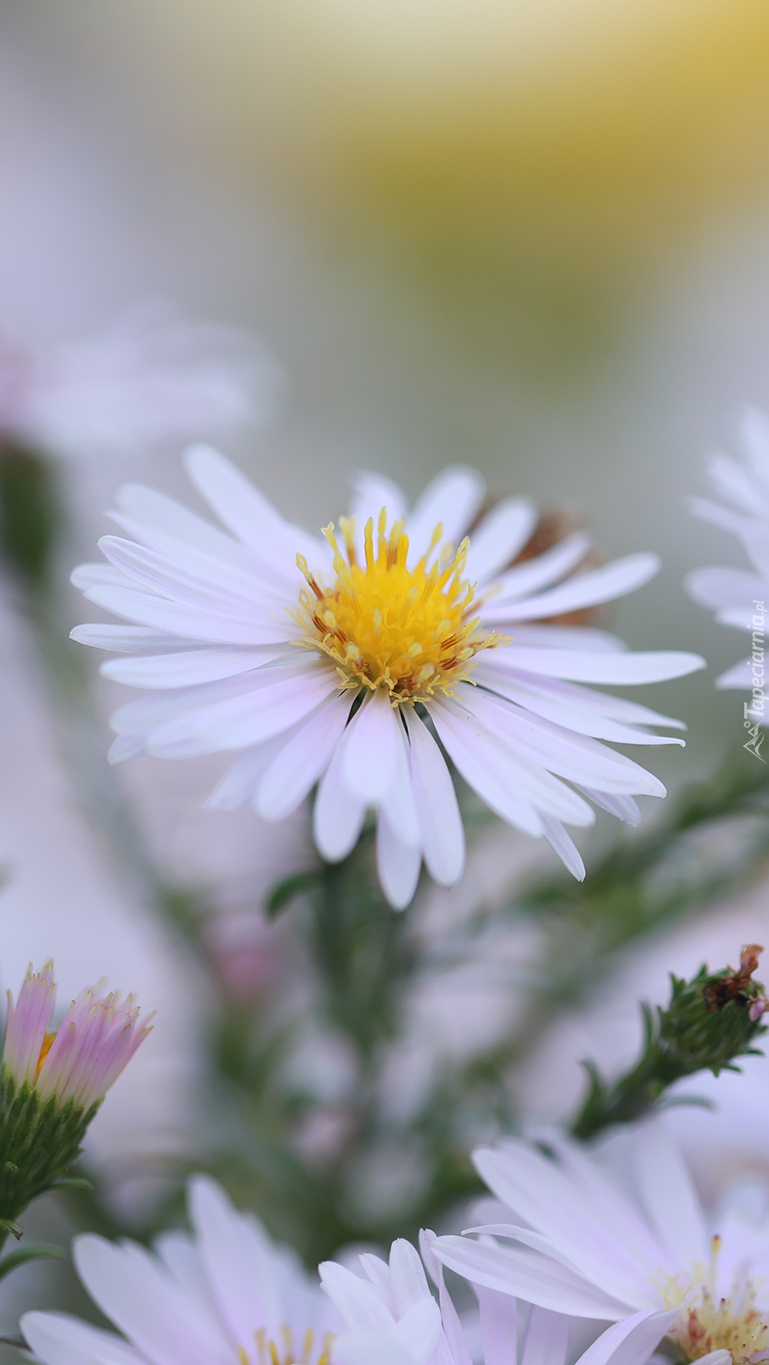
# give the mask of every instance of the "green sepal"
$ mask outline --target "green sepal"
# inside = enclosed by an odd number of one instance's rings
[[[8,1235],[12,1235],[16,1240],[20,1240],[23,1234],[23,1229],[18,1223],[9,1219],[0,1218],[0,1233],[4,1234],[3,1241]]]
[[[22,1248],[0,1259],[0,1280],[19,1266],[33,1260],[59,1258],[57,1259],[65,1259],[67,1254],[64,1249],[54,1244],[39,1244],[35,1246]]]
[[[22,1233],[11,1225],[35,1198],[70,1178],[69,1171],[80,1154],[83,1137],[98,1108],[96,1103],[87,1111],[68,1100],[63,1105],[54,1095],[42,1103],[36,1089],[25,1082],[19,1087],[4,1066],[0,1072],[0,1229],[19,1237]]]

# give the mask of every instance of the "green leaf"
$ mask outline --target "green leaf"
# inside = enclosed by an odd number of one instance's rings
[[[18,1267],[33,1260],[59,1258],[57,1259],[65,1259],[67,1254],[64,1249],[54,1244],[40,1244],[38,1245],[19,1249],[0,1260],[0,1280]]]
[[[266,904],[266,914],[269,919],[275,918],[295,897],[317,885],[323,875],[323,868],[292,875],[278,882],[271,892]]]

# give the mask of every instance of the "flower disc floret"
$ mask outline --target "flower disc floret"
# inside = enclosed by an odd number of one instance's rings
[[[717,1235],[712,1238],[710,1267],[696,1266],[687,1286],[677,1274],[662,1294],[669,1306],[681,1304],[681,1316],[669,1333],[686,1361],[693,1362],[715,1351],[726,1350],[731,1356],[734,1365],[755,1365],[769,1358],[769,1318],[765,1309],[759,1305],[756,1281],[746,1271],[735,1277],[729,1294],[720,1294],[718,1288],[718,1258],[723,1239]]]
[[[465,537],[455,554],[450,541],[441,546],[442,526],[436,526],[429,547],[413,568],[408,566],[409,542],[403,518],[394,521],[388,533],[386,508],[381,508],[375,541],[373,517],[368,519],[364,532],[364,563],[358,563],[353,519],[340,518],[345,554],[341,550],[332,524],[323,531],[334,553],[333,566],[337,581],[325,589],[299,554],[296,561],[310,589],[301,591],[295,619],[305,628],[304,645],[327,654],[335,664],[345,689],[386,689],[394,705],[427,699],[438,691],[450,695],[456,683],[467,678],[475,655],[502,642],[499,631],[480,631],[474,585],[462,579],[470,541]]]

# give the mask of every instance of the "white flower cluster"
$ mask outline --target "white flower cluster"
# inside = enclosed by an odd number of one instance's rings
[[[712,1365],[758,1365],[769,1358],[769,1310],[764,1277],[769,1267],[769,1225],[749,1227],[729,1208],[709,1227],[681,1157],[655,1120],[627,1131],[599,1161],[555,1132],[542,1138],[548,1152],[519,1140],[475,1152],[476,1166],[495,1198],[495,1220],[462,1237],[420,1234],[421,1255],[404,1239],[393,1243],[388,1262],[367,1251],[355,1266],[329,1261],[319,1267],[323,1293],[285,1248],[275,1246],[254,1216],[236,1213],[214,1181],[198,1176],[188,1186],[193,1236],[178,1232],[161,1236],[153,1253],[130,1243],[117,1246],[89,1234],[75,1240],[76,1269],[99,1308],[123,1334],[122,1338],[62,1314],[28,1312],[21,1323],[28,1344],[44,1365],[321,1365],[565,1365],[569,1354],[569,1318],[612,1322],[579,1357],[578,1365],[645,1365],[664,1337],[682,1361]],[[468,1279],[476,1293],[477,1316],[460,1317],[444,1282],[444,1265]],[[626,1170],[624,1180],[612,1173],[614,1160]]]

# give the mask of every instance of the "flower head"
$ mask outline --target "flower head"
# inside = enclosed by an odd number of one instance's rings
[[[238,1213],[214,1181],[200,1175],[189,1182],[188,1203],[193,1233],[171,1232],[159,1238],[153,1253],[133,1243],[114,1244],[94,1235],[77,1237],[72,1251],[79,1276],[99,1308],[124,1336],[120,1337],[64,1314],[32,1312],[22,1317],[21,1328],[33,1352],[47,1365],[81,1365],[85,1359],[99,1365],[241,1365],[326,1365],[330,1343],[341,1324],[331,1305],[288,1248],[274,1245],[255,1216]]]
[[[769,602],[769,420],[761,413],[752,409],[746,416],[742,426],[744,457],[743,461],[721,454],[713,456],[709,464],[710,482],[721,501],[715,502],[697,497],[689,501],[694,515],[736,536],[750,563],[749,569],[729,567],[711,567],[693,571],[686,580],[687,589],[695,600],[712,609],[718,622],[750,634],[753,648],[750,657],[730,668],[716,680],[716,687],[752,690],[753,697],[745,715],[763,724],[766,720],[764,698],[766,687],[764,658],[767,609]]]
[[[230,327],[181,320],[166,304],[150,303],[132,309],[102,333],[43,350],[0,351],[0,431],[12,439],[63,457],[118,455],[150,450],[167,441],[185,441],[206,432],[212,438],[246,426],[260,425],[271,416],[283,380],[276,364],[255,339]]]
[[[53,1097],[62,1105],[70,1101],[76,1109],[88,1111],[102,1099],[151,1030],[148,1022],[139,1025],[139,1008],[130,994],[123,1004],[118,993],[101,994],[99,986],[88,988],[71,1005],[57,1032],[49,1031],[54,1008],[56,987],[53,976],[53,963],[50,959],[37,974],[30,967],[15,1004],[9,990],[3,1069],[19,1089],[25,1085],[36,1092],[41,1104]]]
[[[186,457],[191,479],[227,528],[226,534],[157,492],[136,485],[122,489],[113,518],[131,539],[109,536],[99,542],[109,564],[81,566],[72,577],[90,599],[131,624],[79,626],[75,640],[136,656],[102,665],[107,677],[155,692],[114,714],[113,762],[142,753],[177,759],[223,750],[244,750],[208,803],[222,809],[250,803],[263,818],[276,821],[292,813],[318,783],[313,825],[318,849],[330,862],[345,858],[358,839],[368,809],[377,812],[377,866],[386,897],[399,909],[412,900],[423,858],[435,881],[450,886],[462,875],[464,831],[446,757],[495,814],[534,837],[547,838],[576,876],[585,875],[581,859],[563,826],[593,823],[592,801],[633,824],[640,818],[634,794],[665,795],[660,781],[600,741],[644,744],[683,743],[654,733],[653,725],[681,726],[644,707],[591,690],[585,683],[638,683],[679,676],[703,665],[697,656],[677,652],[629,653],[616,637],[585,627],[549,624],[555,617],[608,601],[644,584],[659,568],[655,555],[638,554],[570,577],[583,561],[590,541],[581,532],[516,565],[538,519],[527,499],[505,499],[473,527],[483,501],[484,483],[472,469],[450,469],[433,481],[409,514],[402,491],[378,475],[359,476],[350,516],[316,537],[283,520],[235,468],[209,447],[195,447]]]
[[[683,1161],[658,1122],[653,1119],[625,1135],[625,1179],[613,1179],[606,1162],[587,1155],[577,1144],[548,1132],[549,1157],[524,1141],[510,1140],[493,1149],[478,1149],[473,1158],[480,1174],[500,1203],[498,1221],[472,1231],[484,1234],[482,1241],[452,1236],[438,1238],[433,1247],[436,1258],[475,1283],[521,1297],[543,1307],[576,1316],[619,1320],[629,1313],[654,1309],[672,1313],[667,1330],[684,1361],[707,1360],[713,1365],[755,1365],[769,1358],[769,1302],[765,1277],[769,1261],[769,1224],[753,1229],[727,1207],[716,1224],[709,1226]]]
[[[431,1252],[435,1234],[423,1231],[419,1237],[423,1261],[413,1246],[401,1238],[392,1244],[388,1263],[369,1253],[360,1256],[362,1276],[336,1263],[327,1261],[320,1268],[322,1286],[335,1304],[347,1328],[332,1345],[331,1365],[470,1365],[474,1358],[482,1365],[534,1365],[545,1360],[548,1365],[566,1365],[569,1321],[562,1315],[535,1308],[529,1316],[519,1349],[516,1298],[487,1288],[478,1293],[482,1355],[473,1357],[465,1330],[446,1287],[441,1263]],[[609,1328],[579,1359],[578,1365],[644,1365],[676,1315],[668,1311],[651,1309],[635,1314]],[[429,1287],[425,1266],[438,1293],[438,1302]]]

